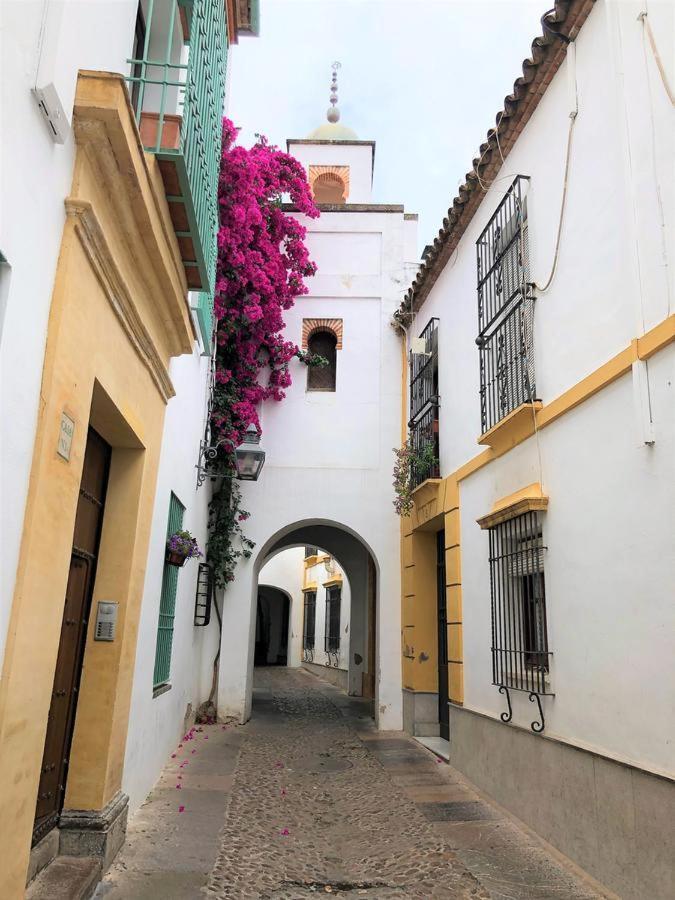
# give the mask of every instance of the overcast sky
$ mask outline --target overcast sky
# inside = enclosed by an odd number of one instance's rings
[[[433,238],[487,131],[520,72],[522,60],[529,55],[532,38],[541,33],[540,18],[547,8],[545,0],[261,0],[261,37],[242,37],[232,53],[229,114],[241,129],[240,142],[250,144],[259,131],[284,148],[286,137],[300,138],[325,121],[333,60],[340,60],[339,101],[342,122],[354,129],[359,138],[376,140],[374,201],[404,204],[406,211],[420,213],[419,238],[420,249]]]

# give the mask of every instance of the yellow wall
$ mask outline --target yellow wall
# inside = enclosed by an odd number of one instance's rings
[[[80,73],[73,116],[78,148],[52,299],[42,381],[41,402],[0,696],[0,770],[2,774],[4,815],[0,819],[0,897],[13,898],[23,896],[45,734],[59,640],[87,430],[90,422],[113,447],[93,606],[102,598],[119,601],[117,639],[111,643],[92,642],[93,614],[90,621],[65,800],[67,809],[101,809],[120,789],[137,630],[166,401],[173,393],[167,367],[171,356],[191,349],[193,336],[186,301],[186,286],[155,159],[142,153],[122,78],[105,74]],[[76,422],[70,460],[56,454],[61,415],[64,411]]]
[[[437,622],[435,532],[445,527],[446,551],[446,575],[449,663],[449,695],[452,702],[463,703],[462,602],[460,528],[460,486],[462,480],[506,453],[586,400],[630,371],[634,361],[648,358],[675,340],[675,316],[670,316],[574,386],[547,404],[526,405],[491,429],[489,446],[444,479],[430,479],[413,492],[414,507],[410,516],[401,520],[401,553],[403,572],[402,603],[402,631],[403,687],[415,691],[436,691],[438,687],[437,664]],[[404,389],[407,376],[407,360],[405,350],[402,358]],[[402,412],[403,441],[405,439],[406,411],[405,405]],[[429,662],[421,661],[420,656],[429,656]]]

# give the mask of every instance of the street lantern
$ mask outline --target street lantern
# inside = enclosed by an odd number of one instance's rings
[[[265,459],[265,452],[260,446],[260,436],[254,424],[250,424],[247,429],[244,441],[235,449],[235,462],[238,480],[251,481],[256,481],[263,467]]]

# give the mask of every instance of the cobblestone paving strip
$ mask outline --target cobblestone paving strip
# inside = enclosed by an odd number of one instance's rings
[[[342,897],[401,898],[472,898],[486,900],[489,896],[438,836],[357,735],[356,729],[331,700],[315,688],[316,679],[301,672],[268,669],[256,671],[257,697],[255,712],[238,764],[222,840],[222,849],[206,890],[210,896],[221,898],[300,898],[329,892]],[[434,760],[425,758],[423,768],[433,774]]]
[[[365,711],[365,701],[354,700],[302,670],[257,669],[253,719],[238,732],[244,740],[239,757],[219,855],[205,891],[212,898],[271,900],[297,900],[319,894],[387,900],[394,898],[452,898],[458,900],[596,900],[607,895],[596,892],[461,781],[461,776],[405,735],[379,734]]]

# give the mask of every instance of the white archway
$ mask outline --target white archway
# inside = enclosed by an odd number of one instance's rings
[[[392,631],[391,624],[399,621],[400,572],[382,572],[378,559],[370,543],[349,526],[332,520],[315,518],[300,520],[284,525],[262,541],[251,559],[239,565],[236,578],[223,597],[223,621],[218,694],[218,712],[221,717],[234,716],[244,723],[250,717],[251,709],[254,659],[255,617],[259,573],[263,565],[276,554],[288,548],[308,545],[320,547],[339,561],[350,583],[352,604],[350,630],[349,667],[349,693],[360,694],[364,676],[372,676],[375,720],[381,729],[397,729],[401,728],[400,630]],[[383,609],[382,596],[392,599],[392,609]],[[369,619],[372,627],[370,646],[368,641]],[[386,582],[386,596],[382,590],[382,582]],[[383,667],[387,677],[383,678]]]

